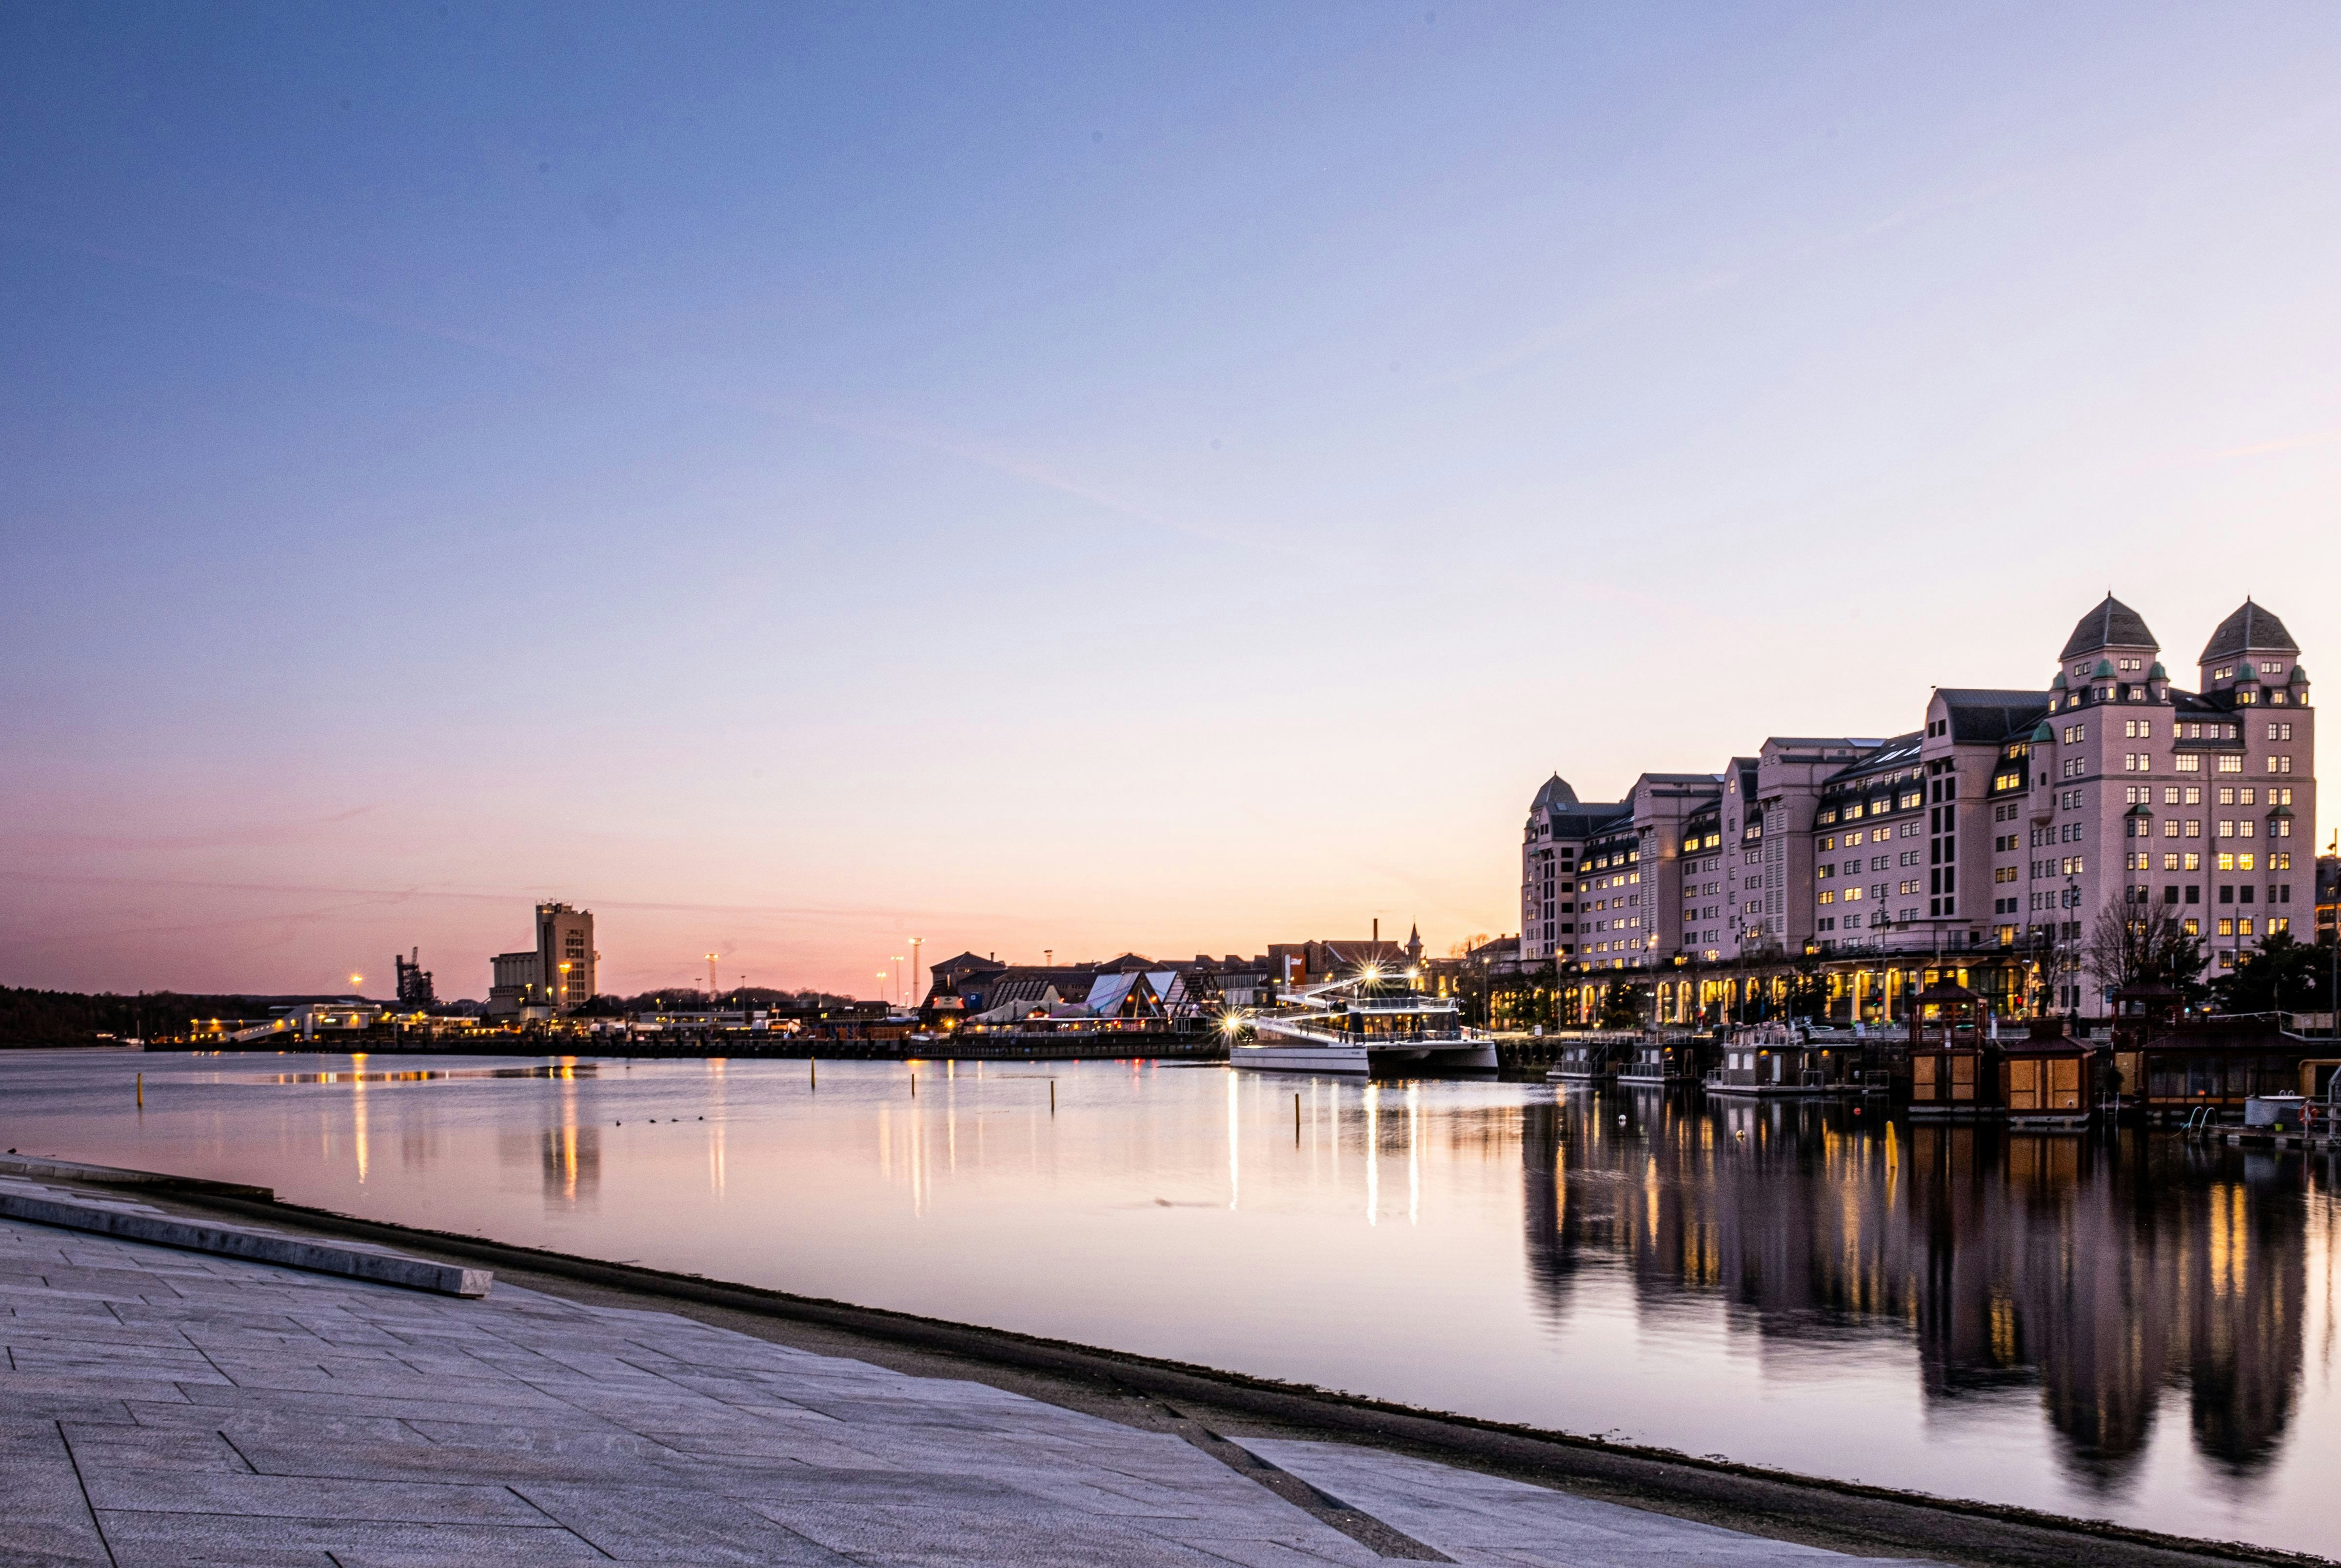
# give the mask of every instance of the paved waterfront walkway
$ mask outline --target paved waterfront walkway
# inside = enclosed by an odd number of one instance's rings
[[[1384,1557],[1179,1435],[1136,1429],[977,1384],[914,1376],[769,1343],[666,1313],[592,1308],[499,1283],[486,1300],[460,1300],[5,1220],[0,1224],[0,1565],[144,1565],[669,1563],[1369,1565]],[[1461,1563],[1828,1568],[1857,1561],[1355,1446],[1243,1439],[1246,1448],[1435,1553]]]

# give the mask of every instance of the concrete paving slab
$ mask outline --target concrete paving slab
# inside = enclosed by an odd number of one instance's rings
[[[258,1568],[276,1563],[349,1562],[355,1558],[396,1568],[444,1568],[451,1564],[561,1564],[609,1560],[574,1534],[551,1523],[521,1527],[147,1512],[100,1512],[98,1518],[118,1568],[174,1568],[192,1563],[230,1563]]]
[[[0,1420],[0,1563],[44,1565],[106,1563],[106,1553],[64,1438],[55,1423],[11,1416]]]
[[[84,1481],[89,1502],[101,1513],[127,1511],[216,1514],[251,1517],[366,1520],[416,1523],[539,1525],[543,1522],[505,1485],[447,1481],[367,1481],[330,1477],[197,1472],[175,1469],[137,1470],[115,1468],[85,1472]]]
[[[1826,1568],[1832,1563],[1888,1568],[1905,1560],[1856,1559],[1820,1548],[1768,1539],[1351,1444],[1236,1438],[1240,1444],[1354,1508],[1362,1510],[1462,1563],[1505,1568]]]
[[[67,1423],[62,1428],[75,1461],[85,1475],[105,1470],[179,1471],[216,1474],[251,1474],[253,1468],[221,1431],[211,1429],[176,1429]]]
[[[613,1559],[623,1562],[796,1565],[822,1568],[847,1563],[847,1558],[751,1507],[729,1498],[672,1488],[563,1485],[532,1482],[515,1487],[518,1494]]]

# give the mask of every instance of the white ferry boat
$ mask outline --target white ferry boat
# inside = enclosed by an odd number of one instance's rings
[[[1227,1015],[1230,1064],[1238,1068],[1319,1074],[1398,1075],[1424,1068],[1494,1070],[1499,1065],[1494,1043],[1481,1032],[1461,1026],[1456,998],[1429,996],[1414,988],[1408,978],[1369,968],[1350,978],[1300,987],[1283,995],[1273,1008]]]

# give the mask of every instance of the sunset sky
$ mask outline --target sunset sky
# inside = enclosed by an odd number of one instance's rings
[[[1774,733],[1884,735],[1916,727],[1931,685],[2045,686],[2071,623],[2109,588],[2147,617],[2182,682],[2216,621],[2250,592],[2286,619],[2312,675],[2341,680],[2341,7],[1837,7],[480,5],[10,5],[0,33],[0,983],[76,988],[388,991],[391,952],[419,945],[444,997],[485,996],[488,954],[526,944],[538,898],[593,908],[607,990],[704,979],[874,992],[896,954],[1191,955],[1420,924],[1430,947],[1515,928],[1519,826],[1548,773],[1609,799],[1642,770],[1711,770]]]

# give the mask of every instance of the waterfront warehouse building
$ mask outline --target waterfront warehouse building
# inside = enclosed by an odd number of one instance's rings
[[[2202,943],[2212,973],[2225,971],[2276,931],[2314,939],[2316,886],[2313,710],[2297,646],[2276,614],[2248,600],[2216,628],[2198,658],[2193,690],[2175,684],[2145,619],[2109,595],[2078,620],[2041,690],[1936,689],[1911,731],[1892,737],[1775,737],[1712,774],[1644,773],[1619,802],[1588,805],[1557,775],[1537,790],[1522,836],[1520,964],[1550,968],[1579,1012],[1593,1007],[1604,984],[1622,977],[1652,985],[1651,1007],[1662,1022],[1711,1019],[1755,997],[1785,995],[1790,968],[1825,972],[1831,1015],[1844,1021],[1888,1021],[1926,969],[1953,969],[2005,1016],[2048,1010],[2103,1011],[2078,959],[2097,914],[2108,906],[2161,905]]]
[[[532,1008],[549,1008],[557,1013],[572,1010],[595,996],[598,954],[593,946],[593,914],[562,903],[543,903],[535,908],[536,944],[533,949],[498,954],[492,958],[492,984],[486,1008],[489,1017],[511,1017]]]

